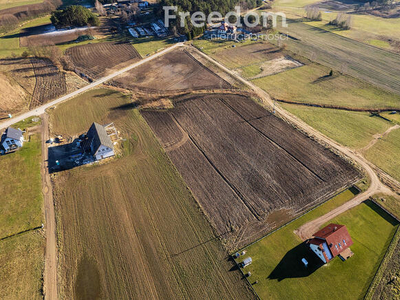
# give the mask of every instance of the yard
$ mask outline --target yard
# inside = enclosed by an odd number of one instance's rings
[[[325,204],[258,242],[248,247],[245,257],[252,257],[253,263],[244,269],[244,272],[251,272],[249,279],[258,295],[263,299],[309,299],[311,295],[327,295],[331,298],[351,299],[362,298],[366,292],[373,277],[398,226],[398,223],[370,201],[365,202],[330,221],[331,222],[346,225],[354,243],[351,249],[354,253],[353,257],[344,262],[337,258],[322,267],[317,268],[311,265],[305,270],[300,258],[314,255],[306,247],[293,231],[305,223],[329,211],[328,207],[339,205],[342,201],[336,197]]]
[[[0,215],[0,239],[26,230],[40,227],[44,220],[43,213],[43,202],[41,184],[40,166],[41,154],[41,144],[39,134],[30,135],[30,141],[24,143],[24,146],[18,151],[0,157],[0,168],[2,171],[0,175],[0,189],[2,192],[2,200],[0,203],[0,211],[3,211]]]
[[[76,168],[56,174],[54,188],[57,213],[60,249],[60,295],[67,299],[83,297],[113,299],[154,298],[177,298],[200,299],[206,298],[243,299],[252,298],[252,294],[236,272],[229,272],[233,265],[227,261],[226,253],[180,176],[172,165],[139,112],[130,101],[131,96],[104,89],[98,89],[86,93],[57,107],[51,114],[52,129],[59,134],[72,135],[85,131],[93,120],[102,124],[113,121],[125,139],[123,151],[124,155],[104,164]]]
[[[2,195],[0,206],[0,279],[2,283],[0,287],[0,296],[5,299],[42,299],[42,276],[44,265],[44,245],[45,241],[41,227],[44,220],[40,167],[41,155],[41,143],[39,134],[32,127],[29,140],[24,143],[23,148],[15,152],[0,157],[0,188]],[[25,128],[34,126],[40,123],[29,119],[14,125],[15,128]]]
[[[318,108],[306,106],[289,104],[283,104],[282,102],[281,106],[288,111],[298,117],[311,126],[329,137],[344,145],[354,149],[359,149],[365,147],[374,137],[374,135],[383,133],[393,125],[389,122],[376,116],[371,116],[371,114],[367,112],[356,112],[323,108]]]

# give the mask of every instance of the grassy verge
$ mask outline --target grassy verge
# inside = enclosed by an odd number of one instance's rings
[[[60,243],[61,296],[69,300],[87,295],[91,298],[120,299],[164,298],[173,299],[182,298],[195,299],[202,298],[245,299],[251,297],[238,273],[228,271],[232,266],[227,262],[224,250],[181,178],[166,156],[150,129],[138,111],[129,105],[130,97],[113,91],[102,89],[91,91],[58,106],[51,114],[52,129],[60,134],[71,135],[85,131],[93,120],[102,124],[113,122],[124,139],[123,146],[124,156],[103,164],[77,168],[54,175]]]
[[[253,286],[259,296],[263,299],[309,299],[310,295],[328,294],[332,297],[339,297],[345,299],[352,299],[362,297],[366,292],[371,281],[398,226],[397,223],[372,202],[366,202],[338,216],[332,222],[346,225],[355,244],[351,248],[355,255],[343,263],[338,257],[328,264],[316,269],[311,265],[306,271],[301,262],[301,258],[311,254],[302,243],[293,231],[309,220],[322,215],[323,206],[315,210],[255,244],[247,248],[246,256],[252,257],[253,263],[244,270],[251,273],[250,282],[259,281]]]
[[[0,215],[0,237],[4,237],[37,227],[41,226],[43,222],[43,217],[42,213],[43,207],[43,201],[41,185],[40,165],[41,153],[41,146],[39,134],[30,136],[30,142],[25,142],[22,148],[18,151],[0,157],[0,168],[2,171],[0,174],[0,189],[2,192],[2,200],[0,203],[0,211],[3,211]]]
[[[43,0],[15,0],[11,1],[7,0],[0,0],[0,10],[2,10],[10,8],[22,6],[39,3],[43,2]]]
[[[287,110],[301,119],[314,128],[331,138],[346,146],[356,149],[364,147],[372,140],[375,134],[384,132],[393,125],[389,122],[365,112],[353,112],[340,110],[320,108],[289,104],[281,104],[283,108]]]
[[[341,75],[335,72],[333,76],[329,76],[331,69],[321,65],[315,64],[310,64],[274,75],[261,78],[252,81],[258,86],[267,91],[274,98],[291,101],[324,105],[338,106],[354,108],[371,108],[394,107],[400,107],[400,96],[389,92],[384,91],[369,84],[348,76]]]
[[[365,153],[365,157],[370,161],[383,170],[395,178],[395,179],[400,180],[400,159],[399,161],[400,153],[400,129],[396,129],[381,139],[371,148]]]

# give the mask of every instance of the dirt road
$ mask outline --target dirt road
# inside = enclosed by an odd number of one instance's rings
[[[304,122],[295,116],[280,107],[275,105],[269,94],[249,81],[240,76],[238,73],[229,69],[200,51],[196,49],[198,53],[247,86],[257,94],[266,106],[270,108],[274,107],[276,113],[296,126],[307,132],[307,134],[314,137],[318,140],[323,142],[342,153],[359,164],[370,179],[370,186],[368,190],[358,195],[348,202],[325,215],[306,224],[300,227],[296,232],[303,240],[311,237],[313,233],[317,231],[321,225],[330,220],[338,215],[359,204],[373,195],[377,193],[385,193],[391,195],[395,194],[388,187],[381,183],[377,175],[371,166],[371,163],[366,160],[363,156],[327,137]]]
[[[380,134],[379,133],[373,136],[373,138],[368,144],[368,145],[360,149],[359,152],[364,153],[378,142],[378,140],[384,137],[390,133],[392,131],[400,128],[400,125],[394,125],[385,131],[384,133]]]
[[[46,141],[49,139],[48,114],[42,114],[42,156],[43,160],[41,165],[42,189],[44,198],[45,214],[45,222],[46,244],[45,259],[44,282],[44,291],[45,299],[53,300],[54,299],[58,299],[57,292],[57,241],[56,224],[52,188],[50,177],[48,170],[48,154]]]
[[[134,63],[129,66],[124,68],[109,75],[103,77],[82,88],[75,91],[71,93],[61,97],[36,108],[30,111],[15,117],[7,120],[0,123],[0,130],[8,127],[15,123],[23,120],[30,117],[37,116],[44,114],[45,110],[57,104],[75,97],[80,94],[100,85],[110,80],[147,62],[165,54],[170,51],[178,47],[183,46],[183,43],[178,43],[153,55]]]

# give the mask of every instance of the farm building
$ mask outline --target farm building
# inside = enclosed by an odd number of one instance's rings
[[[17,149],[23,146],[23,140],[24,142],[23,133],[21,130],[12,128],[13,127],[8,127],[10,128],[7,128],[1,139],[1,144],[6,152],[9,152]]]
[[[345,225],[340,225],[331,223],[319,231],[315,233],[313,238],[307,241],[310,248],[324,263],[327,263],[335,257],[340,256],[342,260],[346,260],[353,255],[349,247],[354,244]]]
[[[82,143],[85,152],[89,152],[94,156],[96,160],[99,160],[110,157],[115,155],[114,150],[113,143],[107,133],[105,127],[97,123],[93,123],[88,131],[84,140]]]

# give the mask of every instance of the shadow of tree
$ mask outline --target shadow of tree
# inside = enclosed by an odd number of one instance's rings
[[[297,278],[306,277],[310,275],[323,266],[323,262],[314,254],[304,242],[287,252],[275,268],[268,277],[268,279],[281,281],[287,278]],[[306,268],[302,262],[302,258],[304,258],[308,261],[308,265]]]

